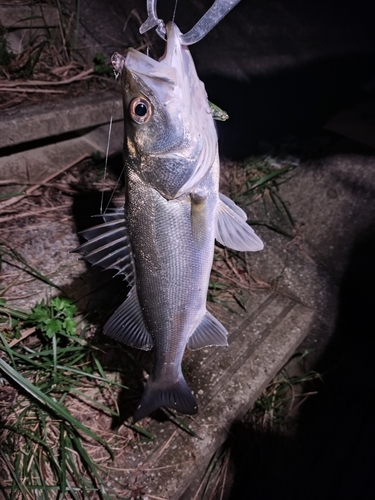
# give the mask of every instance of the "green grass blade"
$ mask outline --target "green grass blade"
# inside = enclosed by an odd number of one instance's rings
[[[59,370],[72,372],[73,373],[79,374],[84,377],[87,377],[105,382],[118,387],[123,388],[127,390],[129,389],[128,387],[116,382],[112,381],[110,381],[106,378],[92,374],[88,372],[61,365],[56,365]]]
[[[54,412],[54,414],[70,423],[75,428],[83,432],[104,446],[109,453],[112,458],[113,454],[107,443],[95,433],[93,432],[83,424],[72,416],[66,408],[46,395],[35,386],[16,371],[2,359],[0,357],[0,369],[18,385],[26,391],[35,399]]]
[[[202,440],[203,438],[197,434],[194,430],[190,428],[188,424],[182,419],[177,416],[176,416],[174,412],[167,408],[162,408],[163,412],[167,415],[168,419],[172,422],[178,427],[186,432],[192,436]]]
[[[107,406],[100,403],[92,398],[88,396],[84,393],[76,389],[71,389],[71,391],[69,392],[76,394],[89,401],[90,401],[90,403],[97,408],[98,408],[109,414],[114,416],[119,417],[118,413]]]
[[[287,219],[292,226],[293,227],[295,226],[295,222],[293,218],[287,205],[281,197],[277,192],[276,189],[270,189],[270,191],[271,197],[275,205],[281,214],[285,217],[285,213],[287,218]],[[278,205],[279,202],[281,206],[281,209]]]
[[[14,494],[13,496],[14,487],[18,487],[19,493],[20,491],[23,496],[23,498],[27,499],[28,497],[27,491],[22,482],[17,472],[10,462],[9,459],[2,449],[0,447],[0,454],[2,457],[8,468],[8,470],[12,477],[14,481],[13,485],[12,486],[12,491],[11,498],[15,498]]]
[[[57,289],[63,293],[65,293],[64,290],[57,285],[48,278],[41,273],[30,265],[27,262],[16,250],[12,249],[6,250],[0,248],[0,252],[12,258],[14,258],[24,266],[26,267],[23,269],[34,277],[44,282]],[[3,246],[7,248],[6,244],[0,241],[0,246]]]
[[[263,225],[284,236],[288,238],[293,239],[294,235],[289,233],[283,229],[276,225],[266,220],[250,220],[249,219],[248,224],[252,226],[255,225]]]
[[[106,500],[110,500],[107,494],[103,483],[100,477],[97,472],[97,467],[83,447],[80,440],[76,435],[73,434],[70,436],[73,443],[85,464],[90,474],[94,477],[97,482],[99,491],[102,498]]]
[[[95,364],[102,378],[107,380],[107,378],[104,371],[102,366],[100,362],[94,354],[93,357],[92,355]]]
[[[66,431],[65,426],[63,422],[61,422],[60,427],[60,465],[60,485],[61,489],[60,490],[60,494],[59,498],[64,499],[66,490],[67,483],[66,470],[66,444],[65,437]]]
[[[15,365],[15,361],[13,356],[13,352],[5,338],[0,331],[0,338],[4,346],[4,349],[0,349],[5,351],[8,355],[11,360],[13,365]]]
[[[265,184],[271,180],[274,179],[279,176],[284,174],[289,171],[295,168],[295,166],[293,165],[289,165],[281,169],[278,169],[266,175],[251,185],[247,192],[249,192]]]
[[[155,436],[151,433],[145,429],[135,424],[132,424],[128,422],[124,422],[123,426],[124,425],[134,430],[140,434],[152,441],[155,440]]]
[[[27,320],[29,316],[29,313],[27,313],[18,309],[13,308],[6,306],[0,306],[0,315],[3,314],[7,316],[10,316],[16,319]]]
[[[56,384],[57,376],[57,341],[55,333],[52,338],[53,352],[53,376],[54,384]]]

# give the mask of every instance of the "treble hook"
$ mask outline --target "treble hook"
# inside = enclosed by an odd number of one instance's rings
[[[224,18],[226,14],[230,12],[233,8],[241,0],[216,0],[210,8],[195,25],[189,32],[181,36],[181,41],[182,45],[190,45],[199,41]],[[164,21],[158,18],[156,12],[157,0],[147,0],[147,8],[148,18],[142,25],[139,30],[141,34],[143,34],[157,25],[157,32],[161,38],[166,39],[166,31]]]

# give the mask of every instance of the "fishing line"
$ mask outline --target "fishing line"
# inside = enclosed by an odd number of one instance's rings
[[[174,24],[175,18],[175,17],[177,6],[178,0],[175,0],[174,12],[173,13],[172,21]]]
[[[103,212],[104,192],[104,186],[106,178],[107,172],[109,154],[109,150],[112,130],[113,119],[115,102],[115,98],[113,98],[112,105],[111,117],[110,118],[108,134],[106,150],[104,169],[104,173],[103,180],[101,198],[100,209],[100,213],[102,216]],[[115,72],[115,79],[117,80],[119,76],[119,73]],[[104,213],[106,213],[108,206],[105,209]],[[112,193],[111,200],[113,196],[113,194]]]
[[[123,174],[125,169],[125,165],[124,165],[117,180],[115,185],[113,189],[110,197],[105,209],[104,214],[106,213],[109,206],[113,198],[115,192],[117,188],[120,181],[121,177]]]

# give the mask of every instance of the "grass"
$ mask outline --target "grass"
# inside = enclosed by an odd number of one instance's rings
[[[124,405],[135,401],[139,396],[138,386],[134,389],[123,382],[125,378],[132,381],[134,371],[138,374],[140,362],[131,350],[120,344],[103,340],[95,334],[95,327],[79,314],[75,305],[68,297],[58,296],[35,304],[31,310],[23,310],[9,305],[5,297],[10,289],[9,285],[0,290],[0,489],[5,497],[13,500],[35,498],[63,498],[84,499],[88,498],[119,499],[136,498],[129,477],[118,473],[115,479],[116,468],[123,467],[122,456],[136,444],[153,440],[154,436],[144,427],[133,424],[123,416]],[[61,289],[41,272],[29,265],[24,257],[7,244],[3,243],[0,247],[3,262],[31,275],[32,279],[48,285],[50,289],[61,294]],[[167,411],[166,418],[190,435],[197,436],[182,419]],[[19,280],[12,287],[18,286]]]
[[[75,305],[67,298],[54,297],[49,304],[41,303],[35,305],[31,312],[24,312],[7,306],[5,299],[0,302],[0,397],[1,443],[0,460],[2,473],[0,481],[0,489],[8,499],[29,498],[71,498],[75,499],[98,498],[106,499],[115,498],[108,492],[103,479],[105,475],[103,465],[113,459],[113,448],[126,444],[126,436],[114,432],[108,433],[112,419],[121,417],[117,403],[119,390],[131,390],[122,384],[120,370],[115,371],[101,361],[107,346],[85,340],[87,333],[85,324],[78,326],[75,319],[76,313]],[[152,439],[152,435],[144,428],[126,424],[146,439]],[[93,425],[91,417],[93,413],[103,422],[103,426]]]
[[[111,64],[100,51],[90,56],[86,47],[79,47],[80,7],[80,2],[77,2],[76,11],[72,13],[66,11],[59,0],[51,0],[36,6],[30,5],[28,15],[13,25],[4,27],[0,23],[0,108],[10,108],[21,103],[33,103],[41,98],[38,94],[43,94],[43,99],[55,99],[61,95],[67,94],[73,96],[83,93],[105,89],[114,84],[114,80],[109,78],[113,75]],[[19,49],[12,48],[8,42],[8,33],[12,33],[13,37],[18,40]]]
[[[306,370],[305,361],[310,351],[295,354],[270,383],[255,402],[251,410],[247,413],[242,421],[242,426],[249,427],[260,436],[270,434],[288,435],[294,431],[298,409],[308,397],[313,396],[317,392],[309,390],[316,379],[321,379],[321,375],[313,370]],[[226,485],[228,481],[228,473],[232,444],[232,440],[230,436],[211,458],[196,494],[193,500],[222,500],[226,492]]]
[[[75,305],[63,295],[35,305],[31,311],[21,311],[8,305],[4,298],[0,304],[0,370],[2,374],[0,389],[1,446],[0,459],[0,487],[6,498],[16,499],[23,498],[101,498],[105,499],[120,498],[124,500],[131,494],[127,484],[117,485],[115,489],[107,486],[106,466],[112,461],[111,452],[124,449],[132,438],[126,430],[148,441],[153,438],[144,427],[131,426],[128,422],[118,430],[110,431],[112,421],[121,419],[118,403],[120,390],[132,395],[132,389],[123,383],[121,367],[107,364],[105,354],[109,346],[94,336],[88,323],[78,319]],[[243,307],[246,293],[250,288],[268,286],[251,274],[246,254],[216,248],[215,263],[210,283],[209,299],[230,308],[231,302]],[[252,204],[264,198],[273,203],[268,191],[274,190],[280,198],[278,187],[292,170],[293,164],[281,168],[268,158],[254,159],[244,163],[228,175],[231,197],[244,208],[252,210]],[[49,278],[28,263],[18,251],[4,243],[0,247],[0,252],[4,261],[12,260],[32,277],[62,293],[61,289]],[[222,470],[228,466],[228,455],[221,449],[213,461],[207,479],[215,477],[215,488],[223,488]],[[290,233],[294,230],[290,218],[281,201],[275,209]],[[70,195],[74,187],[69,183],[58,182],[54,187],[39,187],[45,195],[48,190],[57,189]],[[177,426],[192,434],[191,430],[182,419],[171,415],[170,420]],[[117,343],[116,348],[134,367],[134,360],[125,347]],[[267,222],[277,225],[270,210]],[[204,486],[207,495],[211,491]]]
[[[280,432],[287,433],[295,415],[300,405],[310,396],[317,393],[314,391],[305,391],[304,388],[309,384],[317,379],[321,379],[321,375],[315,371],[311,370],[305,372],[302,367],[303,362],[309,351],[302,353],[296,353],[270,384],[266,388],[256,402],[246,418],[247,422],[255,429],[262,432]]]
[[[231,199],[248,213],[253,214],[258,213],[257,219],[250,216],[247,222],[252,226],[264,226],[290,239],[294,238],[296,234],[296,223],[287,204],[280,193],[280,185],[292,178],[294,169],[299,165],[295,159],[288,159],[284,161],[266,156],[261,157],[252,157],[241,163],[224,163],[221,173],[221,190],[229,195]],[[244,308],[246,292],[272,286],[263,281],[251,272],[250,259],[247,253],[233,251],[219,246],[215,246],[214,262],[208,292],[208,301],[218,303],[232,311],[231,304]]]
[[[262,213],[261,218],[251,218],[247,221],[251,226],[262,225],[267,227],[289,238],[294,238],[295,222],[288,205],[283,199],[280,193],[280,185],[291,179],[291,172],[298,166],[298,162],[295,158],[280,159],[267,156],[260,156],[256,157],[252,157],[238,164],[230,164],[224,171],[222,178],[223,183],[225,187],[229,192],[232,199],[246,211],[251,211],[252,206],[257,202],[262,202]]]

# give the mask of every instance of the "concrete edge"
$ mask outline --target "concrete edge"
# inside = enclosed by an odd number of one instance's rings
[[[2,148],[6,148],[71,132],[100,126],[109,122],[113,112],[113,120],[121,120],[123,116],[122,98],[120,93],[115,91],[107,91],[53,103],[49,103],[42,106],[38,104],[15,112],[2,117],[0,121],[0,157]]]

